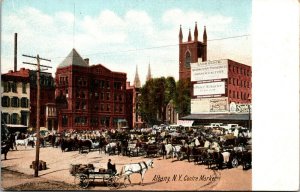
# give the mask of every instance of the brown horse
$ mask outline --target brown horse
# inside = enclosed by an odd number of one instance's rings
[[[7,160],[7,154],[9,150],[9,149],[13,147],[13,143],[11,142],[9,141],[11,140],[9,140],[1,142],[1,154],[4,154],[4,159]]]

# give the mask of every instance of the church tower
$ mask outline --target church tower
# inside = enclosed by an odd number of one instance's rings
[[[134,81],[134,87],[137,88],[141,88],[141,84],[138,73],[138,68],[136,65],[136,71]]]
[[[152,79],[151,71],[150,64],[150,62],[148,66],[148,71],[146,79],[146,81],[150,81],[148,80]]]
[[[188,41],[184,42],[183,43],[183,38],[181,25],[180,24],[179,37],[179,79],[190,79],[191,77],[191,72],[190,63],[197,63],[199,58],[202,62],[207,60],[207,40],[206,27],[204,27],[203,38],[203,42],[198,41],[198,33],[197,22],[195,22],[194,35],[194,41],[192,38],[190,29],[189,28]]]

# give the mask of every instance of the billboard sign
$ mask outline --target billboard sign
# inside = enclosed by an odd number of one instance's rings
[[[192,63],[191,66],[191,81],[203,81],[207,80],[224,79],[228,78],[228,60],[217,60],[215,61],[209,61],[198,63]]]
[[[194,96],[209,95],[225,94],[225,82],[223,81],[219,82],[206,83],[198,84],[194,84],[193,90]]]
[[[192,99],[191,102],[191,114],[207,113],[222,112],[227,112],[229,111],[228,106],[228,98],[226,97],[223,97],[219,98],[208,98]]]

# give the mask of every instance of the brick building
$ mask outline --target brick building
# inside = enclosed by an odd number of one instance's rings
[[[210,61],[195,63],[191,63],[191,81],[192,87],[191,110],[191,114],[208,113],[214,113],[231,112],[230,104],[234,102],[234,105],[248,105],[251,103],[252,78],[252,72],[251,67],[228,59],[224,59],[220,60]],[[243,106],[244,108],[247,106]]]
[[[99,64],[89,66],[89,59],[83,59],[74,48],[70,53],[58,67],[56,73],[55,82],[56,80],[56,93],[55,91],[59,131],[70,129],[79,130],[98,130],[102,128],[120,128],[120,126],[124,126],[124,122],[126,122],[126,112],[125,108],[126,98],[126,73],[114,72]]]
[[[197,23],[195,23],[194,36],[194,40],[192,40],[191,32],[189,29],[188,40],[185,42],[183,42],[183,36],[181,27],[180,25],[179,38],[179,79],[190,79],[191,75],[191,71],[190,64],[193,63],[198,62],[198,60],[205,61],[207,60],[207,38],[206,29],[204,26],[203,41],[203,42],[198,41],[198,34]]]
[[[28,105],[29,110],[22,110],[20,116],[20,120],[14,121],[14,122],[20,122],[23,124],[28,124],[26,126],[36,128],[36,121],[37,113],[36,115],[37,108],[36,110],[37,96],[37,88],[36,84],[37,78],[37,73],[35,70],[31,70],[22,68],[18,71],[12,71],[12,70],[7,73],[2,75],[3,85],[3,90],[2,98],[6,96],[11,92],[16,95],[11,95],[13,98],[19,95],[21,100],[9,106],[13,108],[18,107],[26,106],[26,109]],[[51,73],[41,72],[40,79],[41,90],[40,95],[40,113],[41,111],[40,118],[40,127],[48,127],[46,117],[46,106],[50,103],[54,103],[55,99],[54,95],[55,93],[54,80]],[[27,115],[30,117],[27,123],[25,121]],[[51,128],[56,127],[54,122]],[[25,102],[28,95],[29,100]],[[27,92],[27,88],[29,89]],[[16,87],[17,89],[13,88]]]

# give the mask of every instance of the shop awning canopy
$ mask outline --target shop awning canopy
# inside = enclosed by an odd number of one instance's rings
[[[193,114],[180,118],[183,120],[237,120],[244,121],[249,120],[249,116],[251,121],[253,119],[249,113],[221,113],[215,114],[209,113],[211,114]]]

